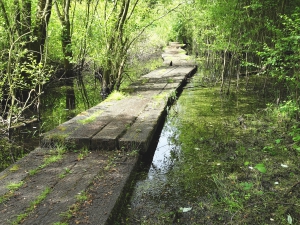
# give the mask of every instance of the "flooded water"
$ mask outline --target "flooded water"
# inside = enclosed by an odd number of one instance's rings
[[[39,122],[33,122],[26,125],[11,129],[11,140],[8,140],[8,135],[5,133],[0,136],[0,172],[13,163],[27,154],[31,151],[37,146],[39,145]]]
[[[234,132],[244,129],[245,124],[240,121],[249,117],[260,107],[265,105],[265,101],[258,101],[255,93],[250,95],[245,91],[233,92],[227,95],[220,93],[220,86],[210,86],[203,82],[203,74],[198,73],[185,88],[179,99],[169,110],[150,166],[145,169],[136,184],[125,216],[119,224],[175,224],[176,221],[181,221],[176,224],[199,224],[192,222],[204,216],[199,210],[199,202],[206,202],[210,197],[218,198],[216,193],[217,185],[215,177],[230,172],[238,171],[239,167],[234,160],[243,148],[241,142]],[[234,82],[232,82],[233,89],[235,89]]]
[[[175,135],[173,131],[172,130],[172,126],[169,120],[167,120],[164,126],[160,136],[158,142],[149,171],[148,172],[147,179],[149,180],[158,179],[164,180],[165,176],[172,167],[173,163],[173,160],[171,154],[178,146],[170,141],[173,136]]]

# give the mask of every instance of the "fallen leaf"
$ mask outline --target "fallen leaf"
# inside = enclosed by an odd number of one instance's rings
[[[181,206],[180,210],[184,213],[185,212],[191,211],[192,210],[191,206],[190,208],[182,208]]]

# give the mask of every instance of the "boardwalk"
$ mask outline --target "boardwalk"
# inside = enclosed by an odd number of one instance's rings
[[[147,151],[154,134],[163,117],[168,102],[174,98],[178,90],[183,84],[187,77],[191,76],[196,70],[195,63],[187,56],[178,43],[171,43],[162,56],[164,60],[164,66],[143,76],[128,88],[129,95],[121,99],[107,100],[64,123],[44,135],[41,147],[36,149],[0,174],[0,218],[1,224],[10,224],[21,221],[25,224],[57,224],[66,221],[70,224],[109,224],[118,209],[122,204],[124,191],[131,180],[133,172],[139,160],[138,154]],[[61,146],[68,146],[69,151],[63,151]]]

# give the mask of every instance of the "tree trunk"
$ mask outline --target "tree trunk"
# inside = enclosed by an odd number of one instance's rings
[[[71,48],[71,40],[70,27],[70,23],[68,20],[63,28],[62,35],[62,47],[64,55],[64,66],[66,82],[66,89],[67,87],[66,94],[66,108],[71,110],[76,108],[76,103],[74,87],[74,81],[73,66],[70,60],[73,56]]]
[[[37,13],[36,18],[36,23],[35,25],[32,29],[32,34],[36,39],[29,45],[29,49],[33,51],[36,58],[37,62],[40,62],[42,58],[42,53],[43,55],[46,40],[47,36],[47,29],[49,22],[51,14],[52,4],[52,0],[39,0]]]
[[[59,6],[57,1],[55,1],[55,5],[57,12],[58,15],[62,25],[61,41],[62,45],[62,49],[64,56],[64,67],[65,73],[64,73],[66,80],[66,89],[67,87],[66,94],[66,108],[71,110],[76,108],[76,103],[74,87],[74,79],[73,66],[71,62],[71,61],[73,57],[72,46],[71,29],[70,16],[69,18],[70,4],[71,0],[64,0],[62,8],[62,10],[59,9]]]

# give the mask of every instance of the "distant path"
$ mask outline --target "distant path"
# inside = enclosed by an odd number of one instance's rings
[[[170,43],[162,56],[164,60],[164,66],[145,75],[129,87],[130,95],[118,100],[105,101],[64,123],[44,134],[41,147],[34,150],[30,154],[0,173],[0,218],[1,224],[12,224],[19,220],[27,225],[53,224],[66,221],[70,224],[92,224],[96,225],[109,224],[121,205],[127,186],[131,181],[133,172],[139,160],[139,153],[147,151],[169,101],[176,96],[176,92],[183,84],[186,79],[195,73],[196,67],[191,57],[187,56],[179,43]],[[69,151],[65,152],[60,151],[61,146],[68,146]]]

